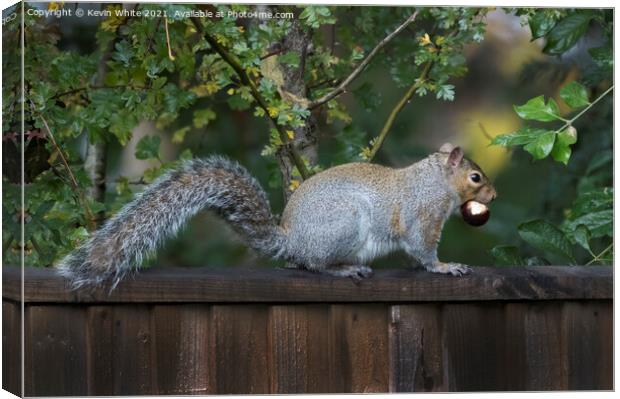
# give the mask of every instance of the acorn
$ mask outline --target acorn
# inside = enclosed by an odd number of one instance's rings
[[[490,212],[488,207],[484,204],[471,200],[461,205],[461,213],[465,222],[473,226],[481,226],[485,224],[488,220],[490,216]]]

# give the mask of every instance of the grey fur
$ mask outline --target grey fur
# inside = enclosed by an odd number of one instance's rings
[[[268,256],[276,257],[281,256],[285,238],[271,213],[267,196],[256,180],[242,166],[218,155],[207,158],[188,161],[179,168],[162,176],[109,220],[82,246],[63,259],[57,266],[60,274],[70,279],[74,288],[98,285],[108,280],[113,280],[113,288],[131,270],[140,266],[144,258],[155,251],[167,237],[174,235],[188,219],[204,208],[213,209],[231,224],[250,247]]]
[[[222,157],[214,157],[186,162],[182,167],[160,178],[110,220],[81,247],[66,257],[58,266],[60,273],[71,279],[74,287],[97,285],[108,280],[113,280],[113,287],[131,270],[138,267],[146,255],[154,252],[164,239],[172,235],[191,217],[203,208],[213,209],[230,223],[250,247],[267,256],[284,259],[299,268],[358,279],[373,274],[367,264],[377,257],[401,248],[429,271],[459,275],[469,272],[469,267],[456,263],[442,263],[437,258],[437,246],[445,220],[465,201],[472,200],[487,203],[495,198],[495,190],[478,166],[463,157],[460,148],[445,144],[441,150],[451,153],[438,152],[406,168],[395,169],[367,163],[352,163],[328,169],[308,179],[292,194],[279,225],[271,213],[265,192],[243,167]],[[472,171],[482,174],[482,182],[475,184],[467,179]]]

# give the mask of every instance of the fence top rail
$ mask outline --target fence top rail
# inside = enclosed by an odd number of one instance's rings
[[[178,268],[166,267],[146,269],[135,276],[122,281],[110,295],[108,286],[100,287],[93,291],[80,290],[70,291],[66,280],[48,268],[25,268],[24,302],[63,302],[67,303],[102,302],[201,302],[216,303],[239,302],[303,302],[307,303],[336,302],[395,302],[450,301],[529,300],[578,299],[611,299],[613,295],[613,275],[611,266],[540,266],[535,267],[475,267],[470,275],[458,277],[431,273],[421,270],[392,269],[386,270],[376,270],[373,277],[357,283],[347,278],[339,278],[291,269],[189,268]],[[17,267],[4,266],[3,271],[3,298],[21,301],[21,270]]]

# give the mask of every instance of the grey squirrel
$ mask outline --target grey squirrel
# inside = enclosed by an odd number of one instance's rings
[[[80,247],[65,257],[57,266],[60,274],[70,279],[73,287],[94,286],[112,280],[112,289],[129,272],[138,268],[145,257],[153,253],[166,238],[176,233],[187,220],[202,209],[212,209],[227,221],[251,248],[269,257],[284,259],[299,268],[357,279],[371,276],[372,270],[366,265],[377,257],[402,248],[428,271],[456,275],[467,274],[471,269],[464,264],[440,262],[437,257],[437,247],[445,220],[466,201],[471,200],[487,204],[497,197],[495,189],[479,166],[464,157],[462,149],[446,143],[437,152],[405,168],[396,169],[369,163],[351,163],[333,167],[317,174],[302,183],[292,194],[279,223],[273,215],[265,192],[244,167],[220,156],[191,160],[161,177],[111,218]]]

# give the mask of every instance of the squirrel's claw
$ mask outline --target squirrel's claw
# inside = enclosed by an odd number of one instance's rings
[[[371,277],[373,275],[373,271],[370,267],[362,265],[347,265],[343,266],[332,267],[322,270],[325,272],[332,275],[342,277],[349,277],[357,284],[363,279]]]
[[[455,276],[460,276],[471,273],[472,269],[468,266],[464,264],[456,263],[452,263],[436,262],[432,268],[428,268],[429,271],[437,273],[447,274],[451,274]]]

